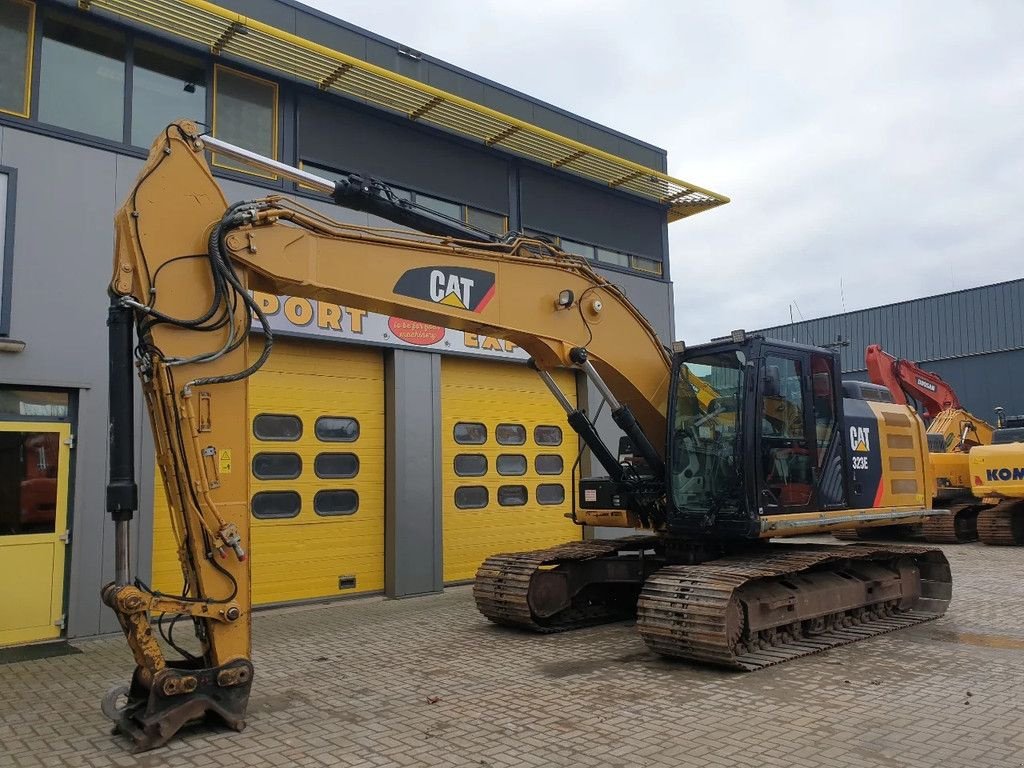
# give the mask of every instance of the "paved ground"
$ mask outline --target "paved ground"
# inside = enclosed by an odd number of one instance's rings
[[[322,766],[733,766],[954,766],[1020,768],[1024,762],[1024,551],[973,545],[947,548],[957,587],[949,614],[939,621],[751,674],[735,674],[664,661],[647,653],[630,626],[618,625],[541,638],[491,626],[475,612],[469,588],[455,588],[439,596],[401,601],[370,599],[260,613],[255,623],[256,677],[248,727],[242,734],[212,729],[192,732],[163,749],[138,756],[127,755],[123,739],[110,735],[97,703],[108,687],[127,681],[131,661],[122,640],[114,638],[77,643],[84,654],[0,666],[0,766]]]

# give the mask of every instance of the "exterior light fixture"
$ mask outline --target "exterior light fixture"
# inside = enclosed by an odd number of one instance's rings
[[[556,303],[557,308],[562,309],[569,309],[573,304],[575,300],[574,291],[567,289],[559,293]]]

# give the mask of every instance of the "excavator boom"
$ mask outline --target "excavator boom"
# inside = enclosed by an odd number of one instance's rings
[[[118,724],[142,749],[157,745],[200,711],[213,712],[234,727],[242,727],[239,705],[251,685],[248,544],[249,516],[247,474],[230,468],[248,466],[247,378],[268,358],[274,342],[267,320],[251,293],[256,290],[327,301],[507,339],[527,351],[543,377],[550,368],[582,366],[632,418],[634,437],[644,444],[653,465],[662,460],[655,446],[664,446],[671,358],[651,326],[618,288],[595,272],[583,259],[564,254],[544,242],[524,239],[505,244],[453,238],[459,227],[396,203],[389,208],[386,188],[357,176],[334,184],[276,163],[274,171],[314,185],[345,201],[439,235],[344,225],[290,199],[276,196],[229,206],[207,165],[206,150],[231,151],[238,149],[203,137],[192,123],[172,124],[154,143],[134,190],[116,215],[114,271],[110,286],[112,467],[107,506],[117,526],[116,580],[104,590],[104,600],[116,611],[137,662],[129,702]],[[126,528],[138,502],[132,471],[131,370],[134,361],[141,378],[182,561],[185,589],[181,595],[162,595],[129,578]],[[167,664],[148,617],[165,613],[193,618],[204,647],[202,653],[186,656],[188,664]],[[571,411],[568,420],[595,449],[595,457],[611,472],[622,471],[582,412]]]

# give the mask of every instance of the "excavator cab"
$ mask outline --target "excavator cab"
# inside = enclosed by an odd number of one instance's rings
[[[710,536],[718,538],[757,538],[765,516],[845,508],[846,498],[845,442],[841,440],[842,396],[837,352],[770,340],[737,332],[730,340],[692,347],[674,357],[669,419],[667,528],[671,534]],[[707,398],[707,390],[717,394]]]

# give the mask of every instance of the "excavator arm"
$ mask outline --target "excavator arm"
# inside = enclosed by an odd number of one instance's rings
[[[870,380],[876,384],[886,386],[892,394],[894,401],[901,404],[908,404],[908,398],[919,403],[929,424],[928,433],[934,435],[941,435],[947,450],[966,452],[971,446],[988,444],[992,441],[993,427],[985,421],[977,418],[964,409],[954,389],[937,374],[925,370],[913,362],[893,356],[884,351],[880,345],[872,344],[865,349],[865,360]]]
[[[155,142],[137,183],[115,218],[116,241],[111,292],[111,476],[106,504],[117,526],[116,580],[103,590],[104,601],[116,612],[136,660],[136,672],[117,726],[143,750],[162,744],[184,724],[210,712],[240,729],[253,673],[250,649],[248,378],[267,360],[274,337],[252,291],[305,297],[508,339],[524,349],[555,394],[557,389],[547,371],[561,367],[581,368],[610,402],[614,418],[646,457],[661,483],[671,359],[654,330],[620,290],[581,260],[538,240],[474,242],[449,222],[432,223],[401,205],[390,206],[386,189],[352,176],[328,190],[343,204],[436,232],[432,235],[346,225],[280,195],[229,205],[206,163],[207,150],[233,151],[227,144],[203,137],[193,123],[172,124]],[[185,588],[179,596],[158,593],[128,574],[127,525],[137,505],[131,440],[132,360],[140,376],[179,549]],[[202,648],[169,660],[155,636],[181,618],[193,623]],[[561,398],[570,421],[614,480],[622,471],[585,416]],[[294,179],[302,172],[265,160],[263,165]]]
[[[921,405],[926,418],[932,419],[945,409],[962,409],[961,404],[954,390],[937,374],[927,371],[910,361],[892,356],[883,350],[880,345],[872,344],[865,349],[865,360],[870,379],[873,383],[887,386],[892,393],[894,401],[900,404],[908,404],[908,397]]]

